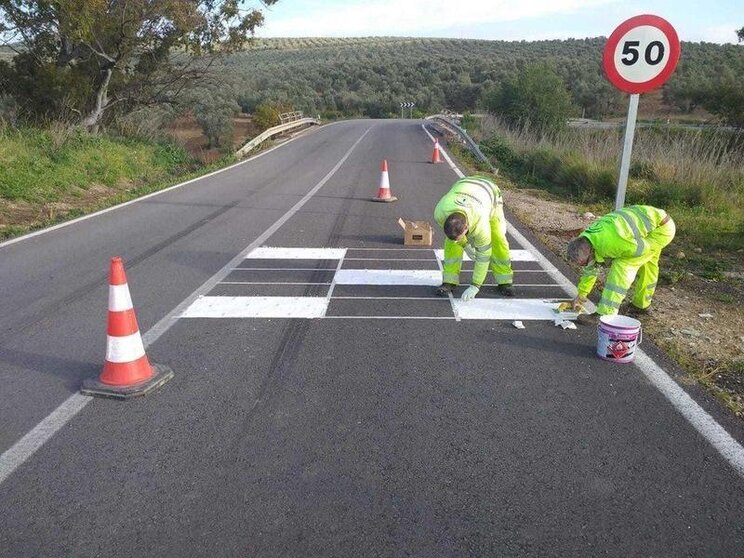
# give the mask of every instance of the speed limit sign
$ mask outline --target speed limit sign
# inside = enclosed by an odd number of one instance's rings
[[[633,94],[648,92],[662,85],[672,75],[680,56],[680,43],[676,32],[672,25],[663,18],[653,15],[639,15],[625,21],[616,28],[609,38],[604,50],[603,59],[604,70],[610,82],[621,91]]]

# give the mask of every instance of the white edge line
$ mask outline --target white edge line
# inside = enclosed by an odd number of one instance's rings
[[[101,215],[151,198],[192,183],[201,180],[211,177],[257,159],[296,140],[300,139],[303,135],[299,135],[289,140],[257,154],[251,157],[204,175],[189,180],[123,203],[119,204],[46,228],[31,232],[21,236],[0,243],[1,248],[51,232]],[[318,129],[338,124],[340,122],[332,122],[319,127]]]
[[[730,464],[743,479],[744,477],[744,447],[735,439],[717,422],[649,356],[639,347],[636,352],[635,364],[652,384],[662,393],[673,406]],[[575,297],[577,293],[576,287],[557,269],[521,233],[508,223],[508,230],[517,241],[525,246],[537,257],[539,262],[549,268],[551,276],[558,282],[571,297]],[[451,161],[450,157],[442,150],[443,154],[457,175],[462,178],[463,174]],[[422,126],[425,132],[433,141],[433,136]]]
[[[47,441],[90,402],[92,398],[77,393],[72,395],[6,451],[0,455],[0,485],[4,482],[13,472],[36,452]]]
[[[374,124],[367,129],[323,179],[318,183],[301,199],[270,227],[205,283],[153,326],[142,338],[145,347],[149,346],[170,328],[176,321],[179,315],[195,300],[211,289],[225,277],[252,251],[272,235],[304,205],[337,171],[374,126]],[[58,431],[89,403],[92,398],[74,393],[18,441],[0,455],[0,484],[39,449]],[[238,164],[245,163],[271,151],[269,150]],[[28,235],[15,240],[28,239]],[[49,232],[48,228],[38,232]],[[289,141],[277,146],[286,145]],[[115,206],[112,210],[123,206]]]

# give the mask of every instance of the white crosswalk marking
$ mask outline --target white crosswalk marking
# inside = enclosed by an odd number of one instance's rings
[[[437,286],[441,284],[441,272],[438,270],[428,270],[374,269],[342,269],[336,272],[335,278],[335,282],[340,285],[401,285],[424,286]]]
[[[433,288],[441,283],[441,270],[436,259],[443,257],[443,250],[400,248],[336,248],[260,247],[249,253],[241,266],[233,270],[242,275],[224,279],[219,285],[229,289],[253,288],[252,295],[258,295],[292,287],[305,287],[313,296],[241,296],[239,291],[228,296],[210,295],[200,297],[181,314],[181,318],[331,318],[483,320],[553,320],[556,301],[547,299],[546,292],[555,297],[558,284],[528,281],[516,287],[544,290],[541,298],[496,299],[480,297],[466,303],[458,299],[453,299],[450,316],[434,315],[430,316],[406,315],[403,309],[400,316],[376,315],[374,301],[400,300],[402,309],[406,303],[444,300],[435,296]],[[348,303],[355,300],[360,304],[374,304],[370,315],[347,315],[338,308],[329,312],[335,301]],[[536,258],[527,250],[510,250],[511,260],[517,262],[536,262]],[[343,269],[345,262],[358,264],[360,260],[372,268],[381,264],[384,269]],[[379,286],[402,290],[402,295],[386,292],[384,296],[379,294]],[[348,296],[334,296],[335,286],[346,287]],[[546,271],[533,267],[518,272],[534,274]],[[467,280],[472,271],[463,271],[463,282]],[[402,267],[429,267],[433,269],[398,269]],[[295,273],[310,272],[298,279]],[[297,260],[303,260],[299,268]],[[378,292],[370,293],[376,287]]]
[[[182,314],[181,318],[322,318],[325,314],[330,300],[324,297],[238,297],[216,296],[205,296],[199,298]]]

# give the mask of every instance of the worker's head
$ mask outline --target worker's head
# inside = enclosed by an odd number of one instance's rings
[[[593,247],[586,237],[579,237],[570,241],[567,247],[567,256],[570,261],[581,266],[587,266],[594,256]]]
[[[443,227],[445,235],[451,240],[457,241],[462,238],[462,236],[466,234],[468,230],[467,220],[464,214],[456,212],[448,216],[444,223]]]

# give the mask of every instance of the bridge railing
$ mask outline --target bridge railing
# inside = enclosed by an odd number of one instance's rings
[[[292,122],[299,120],[303,118],[303,113],[300,111],[293,111],[295,112],[281,113],[280,116],[280,120],[281,124]]]
[[[320,120],[313,118],[309,118],[303,117],[301,112],[283,113],[286,115],[295,115],[284,123],[282,115],[280,115],[281,124],[268,129],[263,132],[248,142],[236,152],[236,157],[241,158],[262,143],[272,137],[300,127],[312,125],[320,125]]]
[[[469,149],[477,159],[488,165],[492,172],[498,173],[498,170],[492,165],[490,161],[481,151],[478,145],[467,133],[467,132],[454,121],[450,114],[439,114],[426,117],[426,120],[430,122],[433,126],[457,136],[464,146]]]

